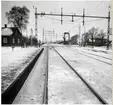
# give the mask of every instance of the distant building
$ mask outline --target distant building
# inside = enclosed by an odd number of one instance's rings
[[[2,38],[2,46],[21,46],[22,44],[22,35],[20,31],[17,27],[7,27],[6,23],[4,27],[3,26],[1,31],[3,32],[1,32],[2,36],[1,40]]]
[[[102,40],[102,38],[98,36],[96,36],[93,41],[94,45],[97,46],[106,46],[108,40],[105,36]],[[88,45],[92,45],[92,39],[90,37],[87,42]]]

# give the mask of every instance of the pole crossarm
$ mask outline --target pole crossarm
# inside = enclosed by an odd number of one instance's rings
[[[81,17],[94,18],[100,18],[107,19],[111,17],[98,16],[90,16],[86,15],[88,16],[84,15],[86,16],[81,15],[77,15],[73,14],[75,15],[65,14],[60,15],[62,14],[49,13],[51,14],[47,13],[35,13],[35,15],[39,15],[44,16],[44,15],[53,16],[62,16],[75,17]]]
[[[107,49],[109,49],[109,42],[110,28],[110,18],[111,20],[110,13],[110,7],[109,5],[108,16],[98,16],[94,15],[96,16],[85,15],[85,9],[83,9],[83,14],[82,15],[70,14],[63,14],[63,8],[61,8],[61,13],[57,14],[59,13],[51,13],[53,12],[49,13],[41,12],[42,13],[37,13],[37,8],[35,8],[35,35],[38,36],[37,33],[38,33],[37,24],[37,19],[39,14],[41,17],[46,15],[51,16],[57,16],[61,17],[61,24],[63,24],[63,15],[64,17],[68,16],[66,17],[71,17],[72,19],[71,23],[72,22],[74,22],[74,17],[79,17],[83,18],[83,21],[82,21],[84,28],[84,34],[85,32],[85,18],[94,18],[107,19],[108,21],[108,27],[107,31],[108,29],[107,34],[108,44],[107,45]],[[83,34],[82,37],[82,44],[84,42],[83,39]]]

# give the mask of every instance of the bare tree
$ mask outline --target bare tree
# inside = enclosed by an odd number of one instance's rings
[[[71,37],[71,44],[78,44],[78,41],[79,35],[77,34]]]
[[[14,26],[18,27],[21,31],[22,33],[22,30],[26,29],[27,25],[29,22],[28,23],[29,15],[29,11],[30,13],[29,9],[27,9],[24,5],[23,7],[15,6],[14,7],[13,6],[9,12],[6,12],[6,16],[8,20],[8,23],[12,23]]]
[[[88,32],[91,37],[92,43],[92,48],[94,46],[94,42],[95,36],[98,32],[98,28],[92,27]]]
[[[101,46],[105,45],[104,44],[104,38],[106,35],[104,31],[102,30],[99,31],[101,32],[97,35],[100,37],[101,41]]]
[[[88,41],[89,41],[89,36],[91,35],[87,32],[83,35],[84,37],[84,46],[86,46]]]

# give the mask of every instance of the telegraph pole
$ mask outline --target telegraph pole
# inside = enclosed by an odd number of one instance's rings
[[[31,47],[32,45],[32,39],[33,31],[31,27],[31,29]]]
[[[54,43],[55,32],[54,28],[53,31],[53,41]]]
[[[47,32],[44,30],[46,29],[43,30],[44,36],[44,42],[47,43]]]
[[[82,42],[82,46],[84,46],[84,36],[83,35],[85,35],[85,23],[84,19],[85,15],[85,9],[83,9],[83,24],[84,30],[84,34],[82,34]]]
[[[110,7],[109,5],[108,17],[108,25],[107,38],[108,41],[107,42],[107,50],[109,50],[109,41],[110,29]]]
[[[81,28],[80,23],[78,29],[79,27],[79,45],[80,47],[81,38],[80,40],[81,36],[80,38],[81,30]]]
[[[61,8],[61,26],[63,22],[63,8]]]
[[[57,32],[56,34],[56,43],[57,41]]]
[[[37,44],[38,42],[38,35],[37,22],[37,8],[35,8],[35,35],[37,38]]]
[[[42,40],[44,44],[44,27],[43,29],[43,35]]]

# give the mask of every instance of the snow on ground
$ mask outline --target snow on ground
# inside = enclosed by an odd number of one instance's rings
[[[81,47],[78,45],[70,45],[56,44],[51,44],[52,46],[63,47],[74,47],[79,48],[90,51],[97,52],[101,52],[105,54],[111,54],[112,56],[112,47],[109,47],[109,50],[106,50],[106,46],[101,46],[103,47],[99,46],[101,47],[94,46],[92,49],[92,46],[82,47]]]
[[[35,47],[29,47],[25,48],[15,47],[14,51],[13,52],[11,47],[2,47],[1,50],[2,51],[1,56],[2,54],[1,61],[1,68],[2,72],[1,70],[2,75],[1,73],[2,81],[2,92],[6,89],[19,74],[20,73],[21,73],[24,67],[29,63],[32,58],[33,60],[33,58],[36,54],[39,49]]]
[[[87,50],[82,49],[84,48],[76,47],[71,48],[73,47],[68,47],[69,49],[75,51],[76,53],[76,51],[82,54],[92,58],[95,59],[97,59],[107,63],[111,65],[112,63],[112,55],[109,53],[106,54],[102,52],[95,52]]]
[[[93,54],[105,57],[112,59],[112,49],[110,46],[109,50],[106,50],[106,46],[100,47],[93,47],[93,48],[90,46],[85,47],[81,47],[77,45],[66,45],[56,44],[52,44],[53,46],[60,47],[67,47],[65,48],[70,47],[73,49],[76,49],[80,51],[82,51]]]
[[[107,54],[112,55],[112,49],[106,50],[106,48],[104,47],[97,47],[91,48],[87,47],[89,48],[85,47],[82,49],[89,51],[90,51],[104,55]]]
[[[80,48],[74,48],[76,49],[80,50],[78,51],[87,52],[89,54],[90,54],[94,55],[92,54],[97,55],[103,57],[105,57],[111,59],[112,59],[112,53],[111,52],[107,53],[103,53],[104,51],[102,53],[102,49],[101,51],[96,50],[96,51],[89,49],[82,48],[78,47]]]
[[[53,51],[55,50],[50,49],[49,52],[49,70],[48,77],[49,75],[48,80],[48,103],[51,104],[100,104],[100,102],[98,100],[91,92],[87,87],[81,80],[69,67],[56,52]]]
[[[109,50],[106,50],[106,46],[100,47],[93,47],[93,48],[90,46],[84,47],[80,47],[77,45],[72,45],[73,47],[77,47],[82,49],[85,50],[96,52],[100,52],[104,54],[112,54],[112,48],[110,46]]]
[[[91,86],[94,87],[95,91],[96,90],[110,105],[112,101],[112,66],[99,61],[86,56],[80,53],[78,53],[82,51],[82,47],[81,50],[77,51],[76,50],[74,51],[70,49],[72,48],[68,48],[64,47],[65,48],[60,47],[56,47],[56,48],[60,53],[72,66],[73,67],[74,67],[76,71],[82,75],[88,83],[90,83]],[[105,54],[108,55],[110,54]],[[102,51],[101,53],[103,53]]]
[[[12,47],[2,47],[1,50],[2,54],[9,53],[7,52],[12,52]],[[14,51],[19,50],[21,50],[21,47],[14,47]]]

